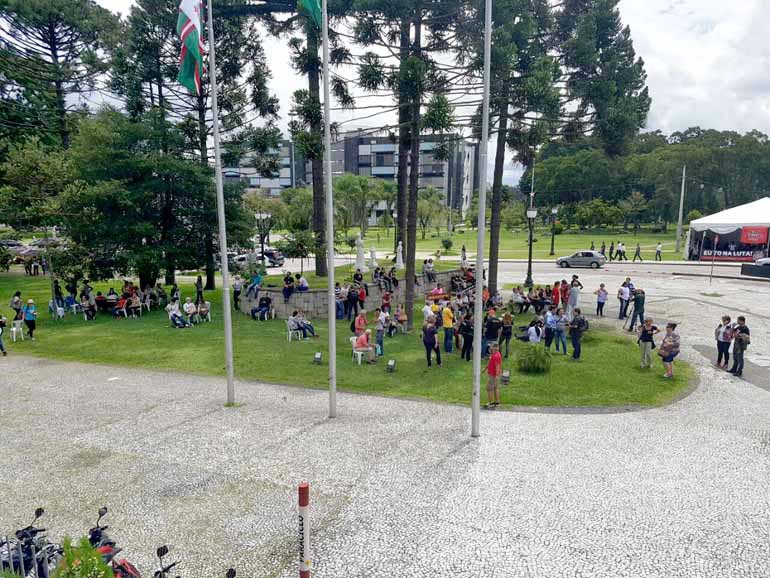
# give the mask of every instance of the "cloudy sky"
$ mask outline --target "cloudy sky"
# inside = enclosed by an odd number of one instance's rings
[[[770,20],[770,0],[620,0],[622,19],[630,26],[637,53],[645,60],[653,102],[647,128],[668,133],[697,125],[705,128],[732,129],[744,132],[755,128],[770,134],[770,44],[767,37],[767,24]],[[280,99],[283,112],[288,109],[291,93],[303,85],[287,66],[273,66],[272,89]],[[109,9],[126,14],[132,0],[96,0]],[[286,54],[280,42],[267,38],[265,45],[269,58],[273,54]],[[514,181],[518,172],[514,166],[506,171],[507,180]]]

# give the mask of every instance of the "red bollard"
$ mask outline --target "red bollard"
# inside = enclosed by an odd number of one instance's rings
[[[300,578],[310,578],[311,572],[310,545],[310,519],[309,515],[310,511],[310,490],[308,482],[302,482],[299,486],[299,511],[298,515],[299,525],[299,566],[300,570],[299,574]]]

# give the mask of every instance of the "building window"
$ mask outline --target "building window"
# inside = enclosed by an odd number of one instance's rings
[[[370,165],[371,163],[371,155],[359,155],[358,160],[358,164],[361,165]]]

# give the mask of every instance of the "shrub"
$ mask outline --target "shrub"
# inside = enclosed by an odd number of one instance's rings
[[[63,545],[64,557],[59,566],[52,575],[53,578],[112,578],[113,574],[112,570],[104,561],[101,554],[90,544],[87,538],[83,538],[80,542],[78,546],[73,546],[71,539],[65,538]]]
[[[563,224],[556,222],[553,227],[553,231],[555,235],[560,235],[564,232],[565,228]]]
[[[686,220],[687,223],[699,219],[703,217],[703,214],[697,209],[693,209],[687,213]]]
[[[546,373],[550,371],[552,362],[552,357],[550,352],[541,345],[530,345],[521,350],[517,358],[517,364],[519,372],[528,373]]]
[[[450,251],[453,245],[453,241],[450,237],[446,237],[441,240],[442,247],[443,246],[445,250],[446,251]]]

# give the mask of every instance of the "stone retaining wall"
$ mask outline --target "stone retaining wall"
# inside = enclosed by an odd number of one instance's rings
[[[327,319],[327,289],[314,289],[304,292],[295,291],[290,298],[288,303],[284,303],[282,287],[262,287],[257,298],[246,299],[245,288],[240,298],[240,311],[244,314],[249,314],[252,308],[256,306],[260,297],[266,293],[271,297],[276,318],[287,319],[295,309],[303,309],[308,317]],[[366,302],[366,310],[373,310],[382,303],[382,293],[378,287],[371,282],[371,275],[367,274],[366,281],[369,285],[369,295]],[[415,302],[420,303],[425,293],[435,287],[435,283],[428,284],[422,276],[418,276],[420,285],[415,288]],[[391,304],[393,308],[399,303],[403,303],[405,284],[403,278],[399,278],[399,288],[392,292]],[[442,283],[445,287],[449,287],[452,276],[459,274],[459,270],[436,272],[437,283]],[[350,279],[346,278],[338,280],[342,284],[351,283]]]

